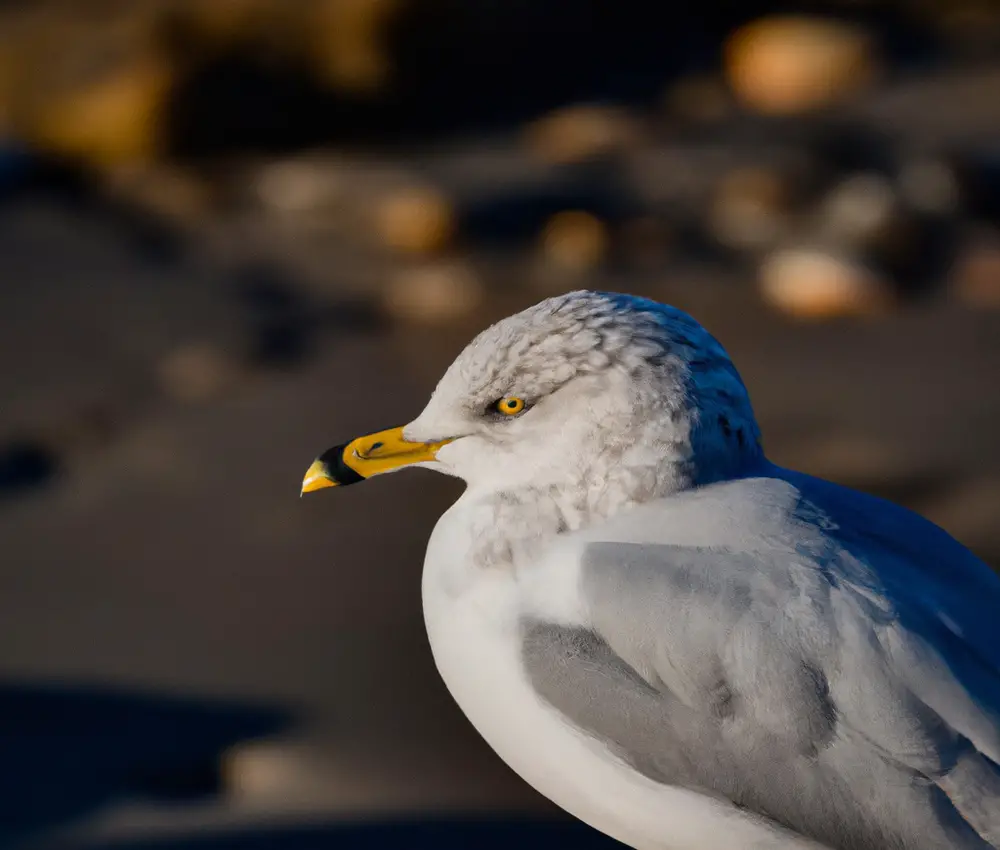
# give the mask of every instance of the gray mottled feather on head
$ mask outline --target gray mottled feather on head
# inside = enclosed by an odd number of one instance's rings
[[[650,413],[687,420],[694,461],[703,460],[702,479],[712,479],[720,455],[728,456],[721,462],[729,468],[759,453],[760,435],[746,388],[725,350],[705,328],[681,310],[649,300],[615,293],[577,291],[547,299],[486,329],[467,346],[441,379],[435,394],[447,399],[460,399],[473,412],[483,409],[502,396],[515,393],[531,403],[552,394],[573,379],[617,368],[642,380],[636,384],[649,391]]]
[[[1000,847],[1000,626],[1000,580],[945,533],[902,508],[772,467],[773,476],[729,482],[673,496],[615,520],[585,551],[580,584],[591,622],[574,628],[537,619],[524,622],[523,661],[535,690],[577,726],[604,741],[637,769],[656,780],[712,793],[839,850],[981,848]]]

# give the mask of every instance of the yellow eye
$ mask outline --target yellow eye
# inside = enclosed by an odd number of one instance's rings
[[[516,397],[503,397],[495,403],[494,408],[499,413],[510,416],[520,413],[525,407],[525,403],[523,399]]]

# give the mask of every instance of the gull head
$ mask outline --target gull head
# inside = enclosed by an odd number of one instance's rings
[[[621,505],[643,501],[685,488],[739,475],[761,457],[759,432],[745,386],[723,347],[696,321],[681,310],[646,299],[611,293],[577,291],[548,299],[495,324],[477,336],[447,369],[423,411],[407,425],[352,440],[325,452],[309,467],[302,492],[351,483],[416,464],[464,479],[471,489],[503,494],[572,489],[579,514],[607,514]]]

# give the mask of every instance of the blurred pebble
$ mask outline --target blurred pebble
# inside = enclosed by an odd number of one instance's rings
[[[391,249],[410,254],[431,254],[441,251],[450,243],[456,230],[456,217],[454,209],[448,198],[436,189],[425,187],[412,187],[389,194],[375,205],[375,227],[382,242]]]
[[[709,230],[718,242],[728,247],[745,250],[759,249],[771,245],[784,233],[791,191],[783,177],[775,171],[763,167],[737,169],[724,176],[717,188],[708,213]]]
[[[391,54],[387,42],[391,28],[403,6],[402,0],[313,0],[313,17],[310,27],[310,53],[313,65],[321,82],[333,88],[357,94],[376,92],[384,88],[391,79],[393,70]]]
[[[155,215],[183,224],[194,224],[210,212],[214,201],[212,192],[208,184],[195,175],[180,168],[160,163],[155,165],[145,164],[120,165],[109,168],[105,174],[105,187],[111,197],[119,199]]]
[[[995,60],[1000,46],[1000,7],[995,0],[925,0],[920,4],[930,16],[935,27],[948,41],[953,49],[969,59]]]
[[[987,235],[981,235],[970,240],[961,250],[949,277],[949,287],[958,300],[972,307],[994,309],[1000,308],[1000,230]]]
[[[665,106],[670,114],[683,121],[705,124],[721,120],[728,116],[732,109],[732,99],[723,79],[715,75],[693,75],[679,80],[666,91]]]
[[[547,261],[555,266],[569,271],[580,272],[592,269],[604,261],[608,253],[609,243],[607,228],[597,217],[585,211],[564,211],[554,215],[546,222],[541,239],[542,252]]]
[[[843,99],[866,85],[874,75],[876,61],[872,40],[863,28],[844,22],[804,15],[767,17],[743,26],[731,36],[725,46],[725,62],[728,79],[734,92],[744,105],[755,111],[773,115],[798,113],[819,108]]]
[[[556,111],[532,123],[526,130],[525,139],[528,148],[541,160],[555,164],[568,164],[594,158],[628,148],[639,139],[640,133],[637,120],[622,108],[593,105],[578,105]]]
[[[163,358],[157,367],[157,375],[161,386],[167,395],[178,401],[189,403],[206,401],[217,396],[234,383],[238,376],[238,367],[234,360],[223,351],[210,343],[185,345],[173,351]]]
[[[68,411],[55,421],[48,423],[42,430],[46,437],[46,442],[64,453],[80,454],[108,446],[121,429],[125,415],[123,411],[115,409],[111,403],[95,401]]]
[[[332,204],[338,197],[343,187],[340,171],[324,163],[304,158],[299,158],[270,163],[261,168],[254,181],[254,191],[258,200],[267,208],[283,214],[299,214],[315,212]]]
[[[471,268],[462,261],[453,260],[405,268],[392,276],[383,294],[384,310],[394,319],[417,324],[437,324],[452,321],[470,313],[479,306],[484,296],[484,286]]]
[[[152,55],[140,57],[109,72],[90,83],[72,87],[40,100],[27,121],[26,132],[28,141],[52,153],[84,160],[98,166],[124,162],[147,161],[158,155],[162,141],[164,111],[173,76],[172,68],[164,61]]]
[[[200,42],[214,49],[227,49],[248,41],[258,34],[268,19],[268,5],[274,5],[266,0],[193,0],[181,0],[177,5],[175,13],[178,22],[186,34],[192,35]]]
[[[228,796],[235,799],[253,799],[277,795],[294,782],[299,768],[298,754],[294,748],[288,748],[281,743],[263,740],[246,742],[232,747],[223,754],[220,763],[220,780]]]
[[[759,271],[759,285],[764,300],[777,310],[799,319],[822,319],[844,316],[868,315],[881,312],[893,303],[894,297],[889,283],[873,270],[855,261],[831,252],[803,247],[777,250],[764,260]]]
[[[935,215],[951,215],[958,212],[961,202],[961,188],[958,174],[947,162],[936,158],[914,158],[905,162],[898,176],[898,184],[901,197],[914,209],[924,213]]]
[[[853,246],[867,245],[889,232],[899,218],[901,212],[895,191],[888,179],[876,173],[862,172],[850,176],[837,185],[824,199],[819,211],[822,236]]]

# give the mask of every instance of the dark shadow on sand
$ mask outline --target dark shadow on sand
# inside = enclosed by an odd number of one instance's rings
[[[328,825],[289,829],[261,829],[250,832],[232,832],[184,838],[155,839],[109,844],[82,844],[60,845],[58,850],[201,850],[391,850],[536,850],[550,850],[554,848],[571,848],[575,850],[613,850],[624,846],[576,821],[513,820],[454,820],[433,821],[401,821],[371,824]]]
[[[77,685],[4,683],[0,683],[0,847],[8,847],[37,833],[64,826],[117,799],[146,799],[161,802],[184,802],[216,794],[219,786],[218,766],[221,753],[236,742],[278,732],[292,724],[290,713],[270,707],[125,692]]]

